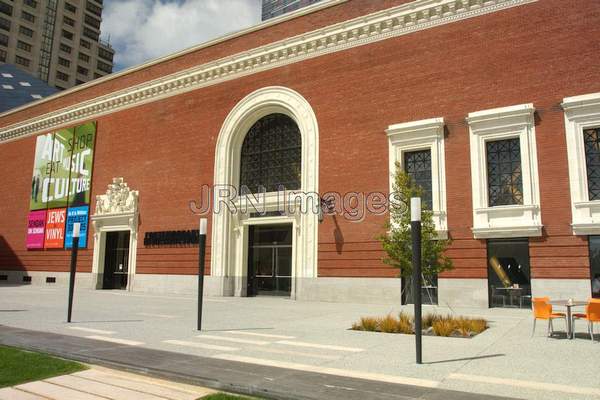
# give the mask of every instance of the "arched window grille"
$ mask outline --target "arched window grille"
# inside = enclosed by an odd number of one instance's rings
[[[240,192],[244,194],[261,192],[263,186],[267,192],[278,191],[282,186],[287,190],[296,190],[301,188],[301,134],[295,121],[286,115],[277,113],[268,115],[260,119],[250,128],[243,142],[241,153],[240,178]]]

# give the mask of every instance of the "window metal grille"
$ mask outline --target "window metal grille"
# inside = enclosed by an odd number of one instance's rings
[[[523,192],[520,147],[520,142],[518,138],[486,142],[487,160],[488,192],[489,206],[497,206],[506,205],[523,204]]]
[[[588,188],[589,200],[596,200],[600,199],[600,128],[596,128],[592,129],[585,129],[583,133],[584,137],[584,141],[586,161],[587,178]]]
[[[431,159],[431,150],[423,150],[421,151],[412,151],[404,153],[404,167],[405,171],[411,178],[422,190],[422,201],[431,211],[432,199],[432,182]]]
[[[262,118],[253,125],[248,132],[243,142],[241,154],[240,187],[243,194],[247,194],[245,187],[252,193],[258,193],[261,186],[268,192],[278,191],[281,185],[287,190],[295,190],[301,188],[301,136],[298,126],[291,118],[283,114],[272,114]]]

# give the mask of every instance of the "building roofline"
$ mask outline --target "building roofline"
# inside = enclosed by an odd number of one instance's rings
[[[37,106],[44,103],[97,85],[150,67],[194,52],[206,48],[219,44],[226,41],[288,21],[294,19],[337,5],[348,2],[350,0],[325,0],[313,4],[262,22],[244,29],[232,32],[216,38],[162,57],[157,58],[135,66],[130,67],[116,73],[112,73],[77,86],[75,86],[39,100],[34,101],[22,106],[11,109],[0,114],[0,118]]]

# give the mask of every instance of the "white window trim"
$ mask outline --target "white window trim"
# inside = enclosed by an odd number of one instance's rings
[[[589,201],[585,149],[583,134],[583,129],[600,127],[600,93],[594,93],[579,96],[564,98],[562,104],[564,112],[570,187],[572,215],[572,229],[574,235],[595,235],[600,234],[600,200]]]
[[[470,136],[471,167],[473,212],[473,234],[476,239],[489,238],[503,238],[541,236],[542,232],[537,155],[534,122],[534,115],[535,109],[532,103],[474,112],[469,114],[466,120],[469,126]],[[486,141],[508,139],[518,137],[520,141],[523,190],[523,204],[489,207],[488,196]]]
[[[433,118],[419,121],[390,125],[386,131],[389,141],[390,193],[393,189],[394,176],[396,168],[396,162],[403,166],[404,153],[410,151],[431,150],[432,188],[432,204],[433,218],[439,238],[446,239],[448,236],[446,198],[446,186],[444,140],[444,118]]]

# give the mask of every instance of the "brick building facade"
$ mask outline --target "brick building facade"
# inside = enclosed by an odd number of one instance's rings
[[[1,202],[0,207],[0,269],[6,280],[22,282],[22,276],[30,276],[33,284],[44,284],[48,276],[64,282],[70,253],[66,250],[30,250],[26,248],[32,164],[38,135],[95,120],[96,128],[87,248],[80,252],[78,267],[83,284],[102,288],[109,231],[128,230],[125,287],[132,290],[163,292],[193,291],[196,283],[197,249],[190,245],[143,245],[147,233],[196,229],[199,217],[190,210],[190,202],[200,200],[202,185],[239,183],[240,147],[250,127],[269,114],[285,114],[297,124],[301,137],[301,190],[321,193],[390,192],[390,168],[412,151],[429,150],[433,207],[439,232],[453,239],[448,253],[456,268],[439,276],[434,285],[439,303],[475,306],[521,304],[532,295],[589,297],[594,270],[595,236],[600,234],[596,201],[591,192],[596,154],[589,135],[600,126],[600,66],[595,60],[600,46],[600,5],[594,0],[563,1],[559,0],[382,0],[378,1],[338,0],[268,21],[256,27],[85,85],[0,115]],[[396,271],[382,262],[383,253],[376,237],[383,232],[386,216],[367,212],[359,222],[340,215],[286,215],[249,218],[222,214],[209,216],[206,289],[213,295],[248,295],[248,269],[260,246],[251,247],[259,226],[289,225],[290,295],[297,299],[378,302],[397,301],[401,294]],[[491,155],[495,151],[519,164],[512,202],[491,204]],[[111,218],[95,204],[115,177],[121,177],[140,197]],[[494,256],[510,279],[504,282],[490,261]],[[526,282],[514,277],[508,267],[524,269]],[[488,144],[514,146],[512,155]],[[520,248],[520,255],[501,254],[511,248]],[[289,250],[269,250],[275,258]]]

